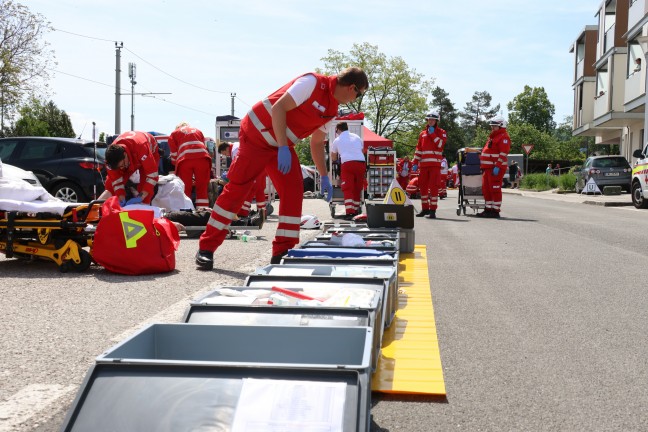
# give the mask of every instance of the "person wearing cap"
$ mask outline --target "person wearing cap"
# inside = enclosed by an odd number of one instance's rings
[[[506,130],[507,123],[502,116],[497,115],[489,120],[489,124],[491,128],[491,132],[487,141],[480,155],[480,167],[482,171],[482,190],[485,202],[485,209],[475,216],[489,218],[499,218],[502,201],[502,181],[507,168],[507,156],[510,150],[510,138]]]
[[[135,131],[129,131],[121,134],[106,148],[105,158],[108,168],[104,192],[98,199],[105,199],[114,195],[118,196],[121,205],[142,203],[149,204],[153,198],[158,179],[159,154],[157,141],[150,133]],[[137,196],[126,202],[126,186],[129,179],[136,171],[139,172],[140,181],[137,190]]]
[[[307,73],[295,78],[254,105],[241,121],[239,135],[240,143],[239,152],[228,172],[229,181],[214,205],[205,232],[201,235],[195,260],[198,267],[204,270],[213,269],[213,253],[225,240],[230,224],[254,185],[254,181],[264,169],[269,176],[280,197],[277,232],[272,243],[272,264],[278,264],[285,254],[299,242],[301,215],[303,199],[303,182],[299,160],[294,145],[300,140],[310,136],[311,155],[320,175],[321,188],[330,202],[333,190],[327,171],[325,155],[326,125],[338,115],[339,104],[347,104],[362,96],[369,86],[368,76],[360,67],[350,67],[336,75],[328,76],[317,73]]]
[[[330,149],[332,162],[341,159],[341,189],[343,193],[345,209],[345,219],[350,220],[355,216],[361,214],[361,195],[364,187],[364,183],[366,175],[366,162],[364,152],[364,144],[362,139],[356,134],[349,132],[347,122],[341,122],[336,125],[335,131],[337,136],[331,145]]]
[[[443,153],[447,139],[446,131],[442,129],[437,125],[441,117],[437,111],[433,111],[426,115],[427,124],[425,129],[420,133],[413,160],[413,165],[419,165],[419,177],[418,184],[420,192],[422,205],[422,211],[415,216],[432,219],[436,218],[436,210],[438,205],[439,185],[441,174],[441,163],[443,159]]]
[[[208,189],[211,171],[211,157],[208,151],[203,133],[198,129],[191,126],[185,122],[181,122],[171,134],[168,140],[171,161],[175,168],[176,175],[183,181],[185,188],[184,192],[186,196],[191,198],[195,182],[195,206],[199,208],[209,207]]]

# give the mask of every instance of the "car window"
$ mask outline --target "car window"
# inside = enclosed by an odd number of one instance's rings
[[[592,163],[592,159],[590,158],[588,158],[585,163],[584,167],[587,168],[589,168],[590,167]]]
[[[617,157],[613,158],[606,158],[596,159],[593,164],[593,167],[598,168],[627,168],[629,165],[626,159],[621,157]]]
[[[10,157],[14,151],[18,143],[18,140],[3,140],[0,144],[0,160],[8,161],[11,159]]]
[[[22,151],[19,157],[20,161],[39,159],[53,158],[57,153],[59,143],[52,141],[27,141],[23,147]]]

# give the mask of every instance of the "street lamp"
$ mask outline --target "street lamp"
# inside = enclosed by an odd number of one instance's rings
[[[648,36],[638,36],[637,39],[644,53],[644,59],[643,66],[645,79],[645,83],[644,112],[644,120],[643,137],[643,141],[641,144],[641,148],[645,147],[647,141],[648,129],[648,68]]]

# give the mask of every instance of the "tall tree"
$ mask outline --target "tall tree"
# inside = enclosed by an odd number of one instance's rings
[[[449,93],[437,86],[432,91],[432,106],[438,110],[441,117],[440,126],[446,130],[448,139],[445,149],[445,155],[449,162],[455,161],[458,149],[465,147],[465,135],[459,123],[459,114],[449,97]]]
[[[11,135],[18,136],[41,136],[64,137],[75,137],[75,133],[72,127],[70,119],[66,112],[59,109],[52,100],[44,104],[39,100],[34,98],[26,105],[20,108],[20,118],[16,121],[14,126],[11,131]]]
[[[509,123],[514,124],[528,123],[540,131],[551,133],[557,125],[553,119],[555,112],[555,106],[549,101],[547,93],[543,87],[532,87],[525,85],[523,92],[519,94],[510,102],[506,105],[509,111]]]
[[[362,68],[367,74],[370,86],[364,96],[349,104],[348,107],[358,112],[364,112],[369,125],[377,134],[395,141],[395,144],[409,144],[399,142],[404,132],[408,132],[419,127],[427,107],[426,95],[430,92],[432,81],[425,80],[423,75],[410,68],[401,57],[388,58],[385,54],[379,52],[378,47],[368,43],[354,44],[349,54],[329,49],[327,56],[321,59],[325,66],[317,71],[327,74],[335,74],[350,66],[357,66]]]
[[[492,97],[487,91],[478,92],[477,90],[472,97],[471,101],[467,102],[463,111],[459,113],[461,119],[461,124],[464,129],[466,138],[466,142],[470,142],[474,140],[478,129],[481,127],[486,127],[488,119],[494,116],[499,112],[500,108],[499,103],[496,107],[491,107]]]
[[[27,7],[11,0],[0,0],[0,133],[4,133],[7,120],[12,120],[17,113],[19,104],[29,97],[33,97],[41,92],[46,93],[50,65],[54,62],[53,51],[48,49],[49,44],[43,40],[44,34],[53,29],[42,14],[32,14]]]

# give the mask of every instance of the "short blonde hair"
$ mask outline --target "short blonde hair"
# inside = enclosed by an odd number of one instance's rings
[[[175,128],[176,130],[181,128],[185,126],[189,126],[189,124],[185,121],[180,122]]]

